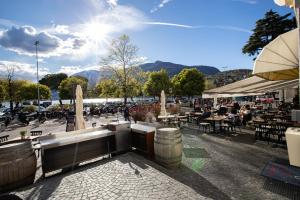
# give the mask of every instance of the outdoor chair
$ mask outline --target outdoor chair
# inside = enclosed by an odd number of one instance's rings
[[[208,129],[210,133],[211,129],[211,124],[206,122],[200,122],[199,124],[199,128],[201,132],[201,128],[206,134]]]
[[[229,133],[231,129],[232,133],[234,130],[233,125],[231,121],[232,120],[227,120],[225,121],[220,124],[220,129],[224,131],[225,133]]]
[[[41,136],[42,135],[42,131],[31,131],[30,134],[31,132],[31,136]]]
[[[235,116],[232,120],[233,121],[230,121],[231,124],[233,128],[233,131],[236,132],[236,128],[239,128],[240,133],[241,132],[241,128],[243,125],[241,120],[239,116]]]
[[[273,126],[272,124],[272,129],[269,135],[269,141],[270,139],[270,135],[275,136],[277,137],[277,141],[278,143],[282,142],[282,138],[285,137],[285,133],[287,129],[287,126],[280,124],[274,124]]]
[[[96,126],[96,122],[93,122],[92,125],[93,128],[97,127]]]
[[[33,141],[32,143],[34,151],[37,152],[37,157],[39,157],[40,153],[41,147],[40,143],[37,138],[32,140]],[[31,131],[30,134],[31,132],[31,136],[42,136],[42,131]]]
[[[263,138],[264,139],[268,141],[269,144],[269,140],[270,136],[269,135],[272,129],[272,125],[271,127],[270,124],[266,123],[260,124],[254,124],[255,128],[255,139]]]
[[[3,135],[5,136],[0,136],[0,143],[2,143],[8,141],[9,135]]]

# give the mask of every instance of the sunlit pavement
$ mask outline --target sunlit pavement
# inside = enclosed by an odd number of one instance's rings
[[[44,179],[40,178],[41,174],[40,167],[37,174],[37,180],[35,184],[21,189],[13,193],[24,199],[203,199],[207,198],[218,199],[299,199],[299,191],[292,187],[282,183],[279,183],[268,180],[260,175],[262,169],[269,160],[276,158],[286,158],[287,154],[286,149],[280,148],[273,148],[265,142],[256,142],[253,135],[246,133],[242,133],[230,135],[216,134],[204,134],[199,132],[199,130],[187,129],[182,129],[184,145],[183,154],[183,159],[181,167],[176,170],[168,170],[151,161],[147,160],[142,156],[132,152],[114,157],[111,159],[105,159],[81,166],[73,171],[66,173],[59,173]]]

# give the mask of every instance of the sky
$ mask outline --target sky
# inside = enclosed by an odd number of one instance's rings
[[[123,34],[129,35],[131,40],[139,49],[138,54],[145,62],[164,61],[187,65],[204,65],[217,67],[221,71],[225,70],[243,68],[252,69],[253,58],[243,54],[241,50],[251,34],[257,20],[263,17],[266,12],[271,9],[282,14],[293,12],[291,9],[278,6],[271,0],[129,0],[1,0],[0,15],[0,74],[5,73],[7,64],[17,66],[16,73],[28,79],[34,79],[36,73],[35,40],[39,41],[38,50],[40,68],[39,72],[41,76],[50,73],[64,72],[70,75],[83,70],[99,69],[101,58],[107,56],[107,50],[111,41]]]

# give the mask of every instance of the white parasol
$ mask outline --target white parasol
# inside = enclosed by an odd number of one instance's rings
[[[83,96],[82,89],[80,85],[77,85],[76,90],[76,107],[75,130],[78,130],[85,129],[85,121],[83,117]]]

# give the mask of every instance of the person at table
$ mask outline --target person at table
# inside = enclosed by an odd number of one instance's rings
[[[211,116],[211,111],[210,107],[205,107],[204,110],[204,112],[201,116],[202,120],[203,119],[207,118]]]
[[[245,105],[241,110],[240,114],[242,118],[242,121],[243,125],[247,125],[245,124],[249,121],[251,121],[252,117],[252,115],[250,109],[250,105]]]
[[[225,115],[226,114],[228,110],[224,102],[220,107],[218,111],[218,115]]]
[[[130,121],[130,114],[128,106],[126,106],[124,110],[124,115],[125,121]]]
[[[233,109],[240,110],[240,106],[238,102],[234,102],[233,106],[235,108]]]
[[[194,111],[197,112],[201,112],[200,103],[198,98],[194,100]]]

